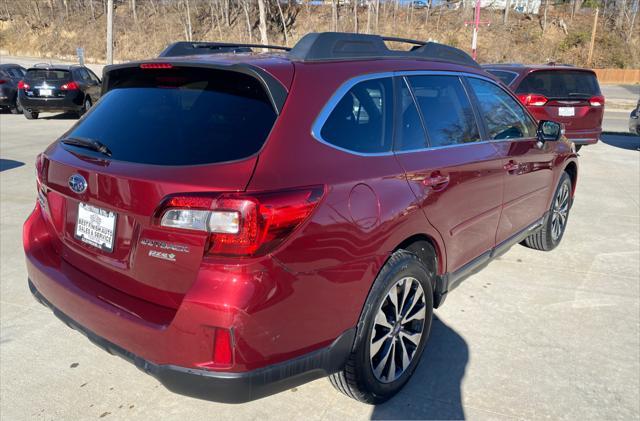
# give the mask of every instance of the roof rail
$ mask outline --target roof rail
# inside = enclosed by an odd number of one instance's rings
[[[310,33],[304,36],[289,52],[289,57],[294,60],[309,62],[337,60],[349,60],[387,58],[395,58],[416,59],[449,62],[474,67],[479,67],[478,63],[466,53],[456,48],[441,44],[401,38],[385,37],[377,35],[333,32],[324,32],[322,33]],[[408,51],[392,50],[386,46],[385,41],[413,44],[413,48]]]
[[[171,57],[193,55],[213,54],[220,53],[243,53],[252,52],[254,48],[263,48],[290,51],[289,47],[269,45],[231,43],[209,42],[196,42],[180,41],[168,45],[159,55],[159,57]]]
[[[37,63],[32,66],[34,68],[47,68],[53,66],[53,64],[51,63],[41,62],[43,63]]]

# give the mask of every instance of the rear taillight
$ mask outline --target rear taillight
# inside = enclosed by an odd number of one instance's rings
[[[139,65],[141,69],[172,69],[173,65],[169,63],[143,63]]]
[[[521,103],[526,106],[542,106],[546,104],[548,100],[545,96],[537,94],[518,94],[517,96]]]
[[[60,88],[61,90],[66,91],[77,90],[79,89],[79,85],[75,82],[73,81],[62,85]]]
[[[7,80],[1,79],[0,80],[0,85],[7,83]]]
[[[589,99],[589,102],[591,106],[598,107],[604,106],[605,99],[604,96],[600,96],[595,96]]]
[[[311,214],[324,195],[325,187],[318,186],[277,192],[253,194],[187,195],[170,197],[162,205],[156,214],[161,226],[169,228],[202,231],[210,234],[206,253],[212,255],[243,257],[263,255],[273,250]]]
[[[21,79],[18,83],[18,89],[23,90],[27,90],[31,87],[29,85],[22,80]]]

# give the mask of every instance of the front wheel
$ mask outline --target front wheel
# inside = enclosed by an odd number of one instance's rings
[[[23,109],[23,115],[29,120],[33,120],[38,118],[39,114],[38,112],[31,112],[25,109]]]
[[[374,283],[366,302],[359,323],[355,346],[343,370],[330,376],[329,380],[336,389],[348,396],[359,401],[371,404],[376,404],[386,401],[398,392],[406,383],[416,369],[430,332],[433,313],[433,294],[431,281],[434,275],[417,256],[404,250],[395,252],[380,272]]]
[[[551,207],[541,229],[524,240],[524,245],[531,248],[544,251],[549,251],[555,248],[559,244],[563,237],[565,231],[572,202],[571,192],[572,188],[571,179],[567,173],[563,172],[554,196]]]

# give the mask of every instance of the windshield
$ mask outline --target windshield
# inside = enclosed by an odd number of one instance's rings
[[[591,98],[589,97],[600,95],[600,89],[596,77],[593,73],[585,71],[557,70],[552,71],[536,71],[531,73],[521,82],[515,93],[530,93],[541,94],[548,98]]]
[[[194,68],[150,70],[137,69],[128,69],[113,82],[114,89],[105,94],[93,110],[66,136],[97,140],[112,152],[111,159],[138,163],[164,165],[192,165],[225,162],[245,158],[259,151],[268,136],[277,116],[262,86],[255,78],[235,72]],[[71,145],[64,146],[79,153],[91,155],[97,152]]]

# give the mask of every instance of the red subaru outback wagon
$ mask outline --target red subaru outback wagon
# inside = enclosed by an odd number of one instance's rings
[[[512,89],[520,100],[529,110],[534,117],[539,120],[552,120],[563,124],[565,129],[565,137],[574,142],[578,151],[584,145],[597,143],[601,134],[605,99],[601,92],[596,75],[593,70],[564,65],[557,65],[553,64],[532,66],[516,64],[504,64],[496,65],[492,64],[483,66],[487,71],[495,76]]]
[[[206,44],[192,44],[195,54],[110,66],[104,72],[103,97],[83,118],[36,159],[38,200],[23,229],[31,293],[66,323],[109,352],[125,358],[175,392],[220,402],[246,402],[328,375],[337,389],[362,402],[375,403],[389,399],[407,382],[417,366],[430,332],[433,310],[465,278],[518,242],[540,250],[552,250],[563,238],[577,177],[577,157],[556,122],[536,122],[524,107],[464,53],[448,46],[414,41],[412,51],[389,50],[381,36],[315,32],[304,37],[292,50],[279,53],[208,53]]]

